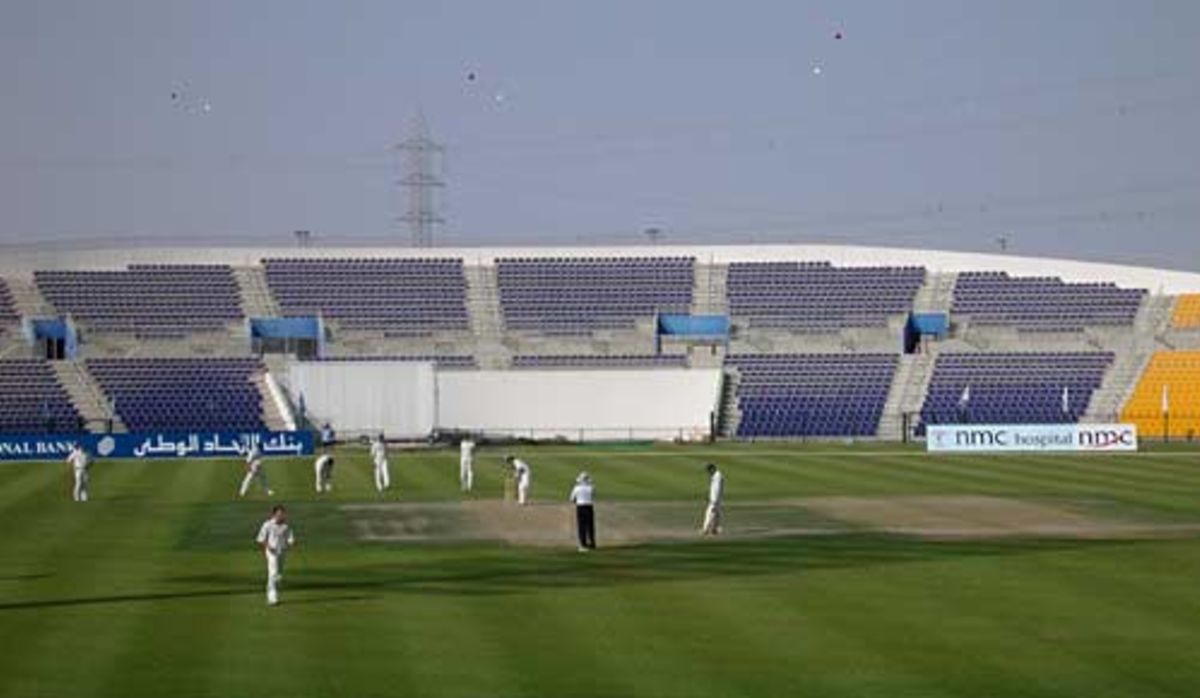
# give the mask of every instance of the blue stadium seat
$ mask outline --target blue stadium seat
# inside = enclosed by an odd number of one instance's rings
[[[747,438],[762,437],[863,437],[876,435],[898,361],[897,354],[743,354],[727,356],[726,364],[738,372],[738,389],[736,397],[741,416],[736,436]]]
[[[90,359],[85,364],[115,407],[117,413],[131,430],[260,430],[265,428],[262,416],[261,396],[253,379],[265,369],[256,358],[197,359],[151,358],[147,359]]]
[[[53,369],[46,361],[24,359],[20,360],[0,360],[0,433],[28,433],[73,432],[83,427],[81,418],[65,390],[58,381]]]

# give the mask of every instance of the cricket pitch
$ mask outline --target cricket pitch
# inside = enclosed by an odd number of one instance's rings
[[[1200,525],[1139,521],[1126,516],[1116,518],[1067,504],[984,496],[921,496],[917,497],[830,497],[732,502],[726,505],[723,538],[740,539],[856,533],[875,533],[933,539],[993,538],[1122,539],[1185,537],[1200,534]],[[523,507],[498,501],[363,504],[343,505],[359,540],[370,542],[496,542],[517,546],[553,547],[571,545],[574,539],[574,511],[570,505],[538,503]],[[602,547],[697,539],[704,503],[641,501],[597,504],[597,536]]]

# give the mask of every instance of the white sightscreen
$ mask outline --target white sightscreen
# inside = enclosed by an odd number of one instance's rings
[[[711,414],[718,406],[721,370],[648,369],[644,370],[536,370],[445,372],[438,374],[438,424],[439,428],[542,438],[562,438],[586,440],[637,438],[672,439],[698,439],[709,435]]]
[[[290,365],[290,389],[295,402],[302,394],[309,419],[317,423],[328,420],[341,434],[384,431],[389,438],[424,438],[434,430],[436,412],[435,399],[436,378],[433,363],[423,362],[369,361],[332,362],[295,362]]]

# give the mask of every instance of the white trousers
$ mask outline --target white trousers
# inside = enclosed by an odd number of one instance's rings
[[[264,493],[271,494],[266,478],[265,469],[259,464],[252,464],[248,469],[241,483],[239,490],[239,496],[244,497],[247,493],[253,482],[257,481]]]
[[[73,500],[77,502],[87,502],[89,497],[88,491],[89,477],[87,469],[75,468],[74,475]]]
[[[471,459],[460,459],[460,485],[463,492],[470,492],[473,488],[473,463]]]
[[[723,516],[722,506],[720,503],[710,502],[707,507],[705,512],[702,533],[709,535],[715,535],[721,533],[721,528]]]
[[[374,477],[376,489],[381,492],[390,488],[390,471],[387,459],[380,459],[375,462]]]
[[[315,485],[316,492],[330,492],[332,489],[332,466],[324,467],[319,462],[314,465]]]
[[[271,604],[278,603],[278,588],[283,575],[286,552],[274,553],[268,550],[265,554],[267,566],[267,583],[266,588],[267,602]]]
[[[528,498],[531,482],[529,477],[523,477],[518,480],[517,487],[517,494],[518,504],[525,505],[528,503]]]

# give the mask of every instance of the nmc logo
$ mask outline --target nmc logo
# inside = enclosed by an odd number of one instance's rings
[[[1136,448],[1137,440],[1133,428],[1125,426],[1093,428],[1081,427],[1078,433],[1078,445],[1085,449],[1123,449]]]
[[[993,447],[998,446],[1002,447],[1008,445],[1008,432],[1004,429],[960,429],[955,431],[955,446],[962,447]]]

